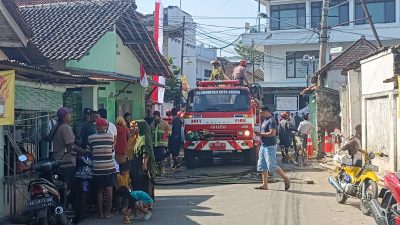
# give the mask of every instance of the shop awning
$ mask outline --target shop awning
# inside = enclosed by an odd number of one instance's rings
[[[17,78],[29,81],[39,81],[43,83],[69,85],[94,85],[98,83],[87,76],[68,73],[56,71],[52,69],[34,66],[31,66],[21,62],[13,60],[0,60],[0,70],[15,70],[17,74]]]
[[[117,81],[122,81],[132,83],[139,83],[141,78],[119,73],[112,72],[108,72],[93,70],[77,69],[73,69],[69,68],[68,71],[84,74],[90,77],[90,79],[94,80],[98,82]],[[165,85],[163,85],[157,82],[155,82],[149,79],[149,84],[154,86],[161,87],[165,88]]]

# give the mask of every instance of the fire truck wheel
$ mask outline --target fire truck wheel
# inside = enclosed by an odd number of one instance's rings
[[[255,149],[250,149],[245,151],[244,150],[244,155],[246,164],[252,166],[256,166],[257,162],[257,153]]]
[[[198,160],[196,158],[195,152],[194,152],[191,150],[185,150],[184,153],[184,160],[185,166],[189,169],[193,169],[197,167],[198,165]]]

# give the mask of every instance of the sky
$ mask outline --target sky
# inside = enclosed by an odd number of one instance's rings
[[[240,34],[244,33],[245,22],[249,22],[252,25],[256,25],[256,19],[258,8],[258,3],[254,0],[181,0],[182,10],[192,15],[198,27],[197,30],[197,40],[199,44],[201,43],[219,48],[228,45],[237,39]],[[153,13],[154,9],[155,0],[136,0],[137,10],[142,13],[149,14]],[[218,55],[227,56],[231,56],[235,55],[233,46],[231,46],[221,51],[223,52],[218,51]],[[163,7],[172,6],[180,6],[180,0],[162,0]]]

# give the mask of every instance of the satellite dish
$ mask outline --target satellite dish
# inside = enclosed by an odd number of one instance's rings
[[[303,61],[306,62],[310,62],[312,59],[310,55],[306,54],[304,55],[303,56]]]

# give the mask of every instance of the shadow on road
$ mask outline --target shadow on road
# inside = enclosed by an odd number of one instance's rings
[[[161,185],[157,186],[156,184],[156,193],[158,189],[159,190],[173,190],[180,189],[178,190],[196,189],[203,188],[212,186],[216,186],[217,185],[203,184],[178,184],[174,185]],[[218,184],[218,186],[226,186],[230,184],[228,184]]]
[[[212,208],[200,206],[200,204],[214,197],[213,195],[185,195],[179,196],[170,196],[158,197],[156,200],[155,207],[153,212],[153,216],[149,224],[177,225],[196,225],[200,224],[190,218],[192,217],[207,217],[224,216],[224,214],[213,212]]]
[[[335,197],[335,193],[329,192],[309,192],[297,190],[288,190],[287,192],[295,194],[306,195],[316,196],[327,197]],[[279,191],[285,191],[283,190],[276,190]]]
[[[202,203],[205,202],[214,197],[214,195],[177,195],[175,196],[164,196],[156,197],[156,201],[152,213],[152,218],[148,221],[134,221],[134,224],[159,225],[199,225],[200,223],[196,222],[196,217],[209,217],[224,216],[224,214],[214,212],[216,210],[211,208],[201,206]],[[101,224],[116,225],[120,225],[123,219],[122,215],[114,215],[113,219],[107,220],[102,220],[96,219],[95,214],[89,218],[85,219],[81,224],[90,225],[97,225]]]

